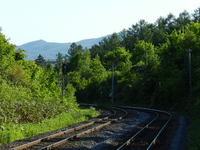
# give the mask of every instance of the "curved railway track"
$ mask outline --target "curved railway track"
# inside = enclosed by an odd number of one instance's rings
[[[85,135],[90,133],[101,129],[115,122],[124,118],[125,118],[128,113],[124,109],[115,107],[110,107],[112,108],[103,108],[108,110],[112,113],[110,114],[105,116],[97,117],[96,119],[92,120],[89,121],[83,124],[76,127],[47,136],[43,138],[38,139],[15,147],[10,150],[34,150],[38,149],[43,150],[47,150],[54,149],[64,144],[68,141],[73,139],[79,138]],[[94,106],[96,105],[92,105],[90,106]]]
[[[109,149],[122,150],[126,149],[143,150],[150,150],[156,145],[160,138],[162,134],[167,128],[173,116],[168,112],[159,110],[143,108],[135,107],[113,107],[107,108],[99,107],[95,105],[88,105],[109,111],[111,113],[104,115],[102,115],[94,119],[92,119],[78,126],[44,137],[30,142],[26,142],[25,144],[21,145],[11,148],[11,150],[34,150],[38,149],[43,150],[57,149],[58,147],[63,146],[68,142],[72,142],[78,140],[76,139],[82,140],[80,139],[86,135],[90,137],[90,133],[97,131],[106,127],[110,126],[115,123],[125,119],[129,115],[128,112],[133,111],[142,112],[150,115],[151,117],[147,120],[141,124],[140,124],[131,131],[130,130],[131,135],[125,135],[123,140],[117,141],[114,146],[110,146]],[[105,147],[102,148],[105,149]]]
[[[141,108],[137,107],[122,107],[128,109],[132,109],[149,113],[154,114],[154,116],[151,120],[141,127],[127,140],[116,149],[117,150],[123,150],[127,149],[132,150],[132,149],[137,150],[151,150],[156,144],[161,135],[167,127],[172,118],[172,114],[168,112],[154,109]]]

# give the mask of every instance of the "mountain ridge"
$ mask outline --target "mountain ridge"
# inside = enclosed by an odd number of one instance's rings
[[[35,60],[38,56],[40,54],[46,59],[56,59],[56,54],[60,52],[60,53],[65,54],[67,54],[68,50],[70,46],[73,42],[62,43],[56,42],[48,42],[44,40],[40,39],[41,40],[37,40],[29,42],[28,42],[24,44],[17,46],[17,49],[21,49],[25,50],[26,59],[29,60]],[[91,45],[97,44],[104,38],[108,36],[102,36],[102,37],[86,39],[75,42],[74,43],[82,45],[85,48],[90,48],[93,46]]]

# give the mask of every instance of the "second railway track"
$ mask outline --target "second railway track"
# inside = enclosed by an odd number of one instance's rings
[[[159,139],[162,133],[166,130],[169,123],[172,119],[172,114],[168,112],[164,111],[157,110],[153,109],[142,108],[126,107],[128,109],[134,109],[139,111],[143,111],[154,114],[154,115],[151,120],[150,120],[145,124],[142,126],[137,130],[135,132],[132,136],[117,148],[116,150],[126,150],[124,149],[133,150],[150,150],[155,146]]]
[[[11,150],[47,150],[54,149],[64,144],[68,141],[74,139],[79,138],[85,135],[90,133],[101,129],[107,126],[108,126],[116,121],[123,119],[125,116],[126,118],[127,113],[124,109],[120,108],[112,107],[110,108],[105,108],[108,109],[111,113],[111,114],[104,116],[99,117],[95,119],[89,121],[83,124],[76,127],[47,136],[30,142],[11,148]]]
[[[57,133],[54,133],[44,137],[20,144],[17,146],[13,146],[8,149],[15,150],[33,150],[68,149],[110,149],[120,150],[124,149],[145,150],[150,150],[156,145],[162,134],[167,128],[172,117],[172,116],[169,112],[152,109],[133,107],[112,107],[108,108],[102,108],[110,113],[107,113],[98,117],[85,122],[77,126],[63,130]],[[104,135],[111,131],[110,135],[112,135],[116,138],[113,139],[109,137],[103,139],[108,139],[101,141],[100,144],[95,145],[84,148],[84,146],[81,146],[84,142],[85,139],[89,140],[90,145],[92,143],[91,141],[95,139],[101,139],[100,135],[106,136]],[[138,120],[133,114],[141,114],[146,115],[146,119],[144,116],[142,121],[141,115],[138,116]],[[119,130],[115,127],[120,125],[117,124],[122,124]],[[123,134],[119,134],[120,130],[124,130]],[[115,136],[116,133],[121,136]],[[126,126],[130,126],[127,130]],[[110,130],[118,130],[114,132]],[[118,138],[122,138],[119,141]],[[110,141],[107,144],[106,141]]]

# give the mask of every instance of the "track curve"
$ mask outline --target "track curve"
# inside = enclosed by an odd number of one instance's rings
[[[77,127],[69,129],[65,131],[60,132],[55,134],[50,135],[43,138],[39,139],[26,143],[22,145],[17,146],[11,149],[12,150],[34,150],[38,149],[43,150],[47,150],[54,149],[64,144],[68,141],[74,139],[79,138],[87,134],[91,134],[90,133],[101,129],[113,123],[126,117],[128,113],[123,109],[121,108],[112,107],[110,108],[101,107],[101,109],[106,109],[110,111],[111,113],[108,115],[100,117],[95,118],[97,119],[91,120]],[[94,106],[97,107],[99,106]]]
[[[164,130],[166,130],[167,126],[171,120],[172,118],[172,114],[166,111],[157,110],[155,109],[151,109],[139,107],[121,107],[123,108],[132,109],[146,112],[153,113],[156,115],[139,130],[130,138],[125,142],[119,146],[116,150],[132,149],[137,150],[149,150],[153,148],[153,147],[156,143]]]

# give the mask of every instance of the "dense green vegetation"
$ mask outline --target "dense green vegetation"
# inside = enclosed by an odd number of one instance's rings
[[[15,130],[17,136],[22,138],[33,135],[38,127],[35,123],[39,123],[43,127],[63,115],[70,115],[74,118],[78,118],[74,121],[87,119],[85,115],[92,111],[91,116],[97,115],[94,110],[89,110],[85,113],[81,113],[75,100],[76,99],[81,102],[98,103],[111,103],[111,95],[114,99],[114,104],[118,104],[127,105],[127,104],[145,106],[184,112],[189,115],[195,113],[193,108],[200,109],[200,95],[199,93],[200,87],[200,7],[191,15],[185,11],[177,18],[170,13],[166,18],[161,17],[154,23],[148,23],[142,20],[130,28],[119,33],[115,33],[104,39],[98,44],[89,49],[85,49],[80,45],[73,43],[70,48],[67,54],[58,53],[55,65],[46,64],[41,54],[34,62],[25,61],[24,58],[23,50],[15,51],[15,46],[9,43],[1,33],[0,36],[0,99],[1,103],[0,110],[1,136],[1,143],[3,143],[14,140],[13,135],[9,137],[5,137],[9,131]],[[191,126],[197,128],[199,113],[192,120]],[[189,82],[190,78],[189,73],[189,67],[191,67],[191,76],[192,85],[190,89]],[[192,50],[191,55],[191,66],[189,64],[189,50]],[[55,127],[45,130],[42,129],[36,133],[53,129]],[[30,128],[30,133],[25,132],[25,128]],[[190,128],[190,135],[194,134],[193,130]],[[13,124],[17,125],[16,130],[13,129]],[[198,141],[190,144],[195,146]],[[112,81],[115,88],[112,88]],[[80,117],[74,117],[75,114]]]
[[[65,82],[72,85],[76,90],[76,96],[79,101],[100,102],[102,103],[111,101],[111,89],[112,67],[114,65],[115,83],[115,89],[114,93],[115,99],[115,103],[122,104],[127,104],[127,103],[151,106],[168,109],[182,108],[180,105],[191,104],[199,105],[200,101],[200,96],[198,93],[200,87],[199,78],[199,53],[200,26],[199,21],[200,7],[191,15],[185,11],[177,18],[170,13],[166,18],[161,17],[154,23],[147,23],[146,21],[142,20],[130,28],[119,33],[115,33],[112,35],[103,39],[99,44],[95,45],[90,49],[85,49],[80,45],[73,43],[70,48],[68,54],[65,56],[59,53],[57,61],[56,68],[61,68],[62,60],[63,60],[67,67],[67,71],[65,74]],[[191,62],[192,74],[192,90],[189,89],[189,49],[192,50],[192,58]],[[57,69],[58,73],[62,70]]]
[[[23,50],[16,51],[14,45],[10,44],[3,34],[0,32],[0,104],[0,144],[2,144],[13,141],[19,139],[31,136],[42,132],[64,127],[67,125],[88,119],[99,114],[93,109],[87,109],[83,110],[79,108],[76,102],[75,92],[75,88],[70,84],[66,85],[65,92],[67,93],[65,97],[61,98],[61,92],[59,84],[58,73],[55,72],[53,67],[49,65],[47,66],[43,65],[41,60],[42,56],[40,58],[36,63],[24,60],[25,55],[23,54]]]
[[[37,134],[46,132],[61,128],[66,127],[72,124],[90,119],[90,117],[94,117],[98,115],[98,111],[97,113],[94,109],[79,109],[79,110],[67,112],[64,112],[58,115],[57,115],[53,118],[49,119],[45,119],[43,120],[39,123],[27,123],[21,124],[11,123],[4,125],[6,126],[1,126],[0,139],[2,144],[3,143],[7,143],[11,141],[16,141],[14,140],[22,139],[33,136]]]
[[[56,67],[58,72],[63,60],[67,67],[67,71],[65,74],[65,84],[71,84],[76,90],[76,97],[80,102],[111,103],[111,96],[114,95],[114,104],[119,105],[119,104],[126,105],[128,104],[144,106],[183,112],[190,116],[192,111],[194,113],[194,107],[200,108],[200,78],[200,7],[191,15],[185,11],[180,14],[177,18],[171,14],[166,17],[161,17],[154,23],[148,23],[144,20],[141,20],[130,28],[119,33],[115,33],[110,36],[105,38],[98,44],[89,49],[85,49],[80,45],[73,43],[70,48],[68,53],[65,57],[61,54],[58,55]],[[190,125],[198,127],[197,125],[198,119],[193,118]],[[112,70],[114,70],[114,88],[112,88]],[[189,53],[191,50],[191,65],[189,65]],[[189,74],[189,67],[191,67],[191,77]],[[191,87],[190,89],[189,82],[191,78]],[[195,132],[190,130],[190,135]],[[199,117],[198,113],[195,118]]]

